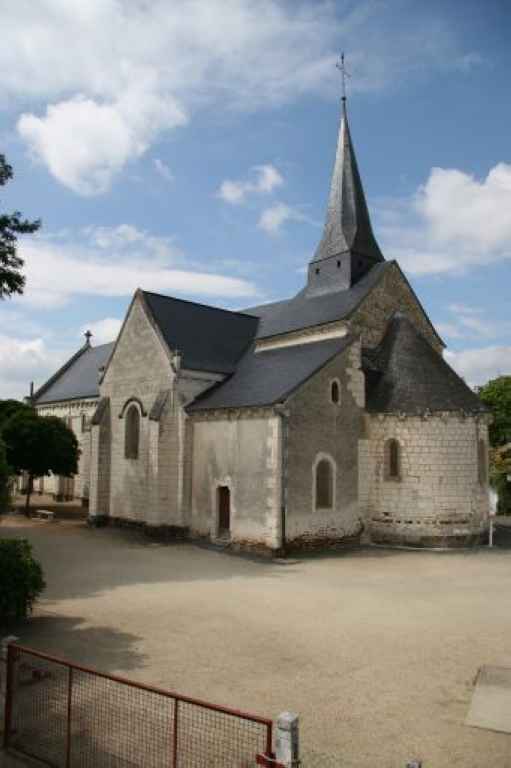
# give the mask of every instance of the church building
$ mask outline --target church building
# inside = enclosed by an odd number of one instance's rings
[[[208,539],[228,546],[273,552],[342,545],[359,541],[411,547],[451,547],[472,545],[484,537],[488,524],[488,411],[478,398],[443,359],[443,343],[397,262],[385,260],[373,233],[343,102],[338,142],[323,235],[310,262],[304,289],[288,299],[235,312],[137,289],[116,342],[94,348],[89,340],[33,397],[39,412],[63,416],[78,434],[82,450],[79,473],[74,481],[45,477],[46,488],[60,497],[81,497],[87,502],[90,524],[137,524],[155,536]]]

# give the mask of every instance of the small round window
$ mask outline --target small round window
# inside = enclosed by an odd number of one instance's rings
[[[330,394],[331,398],[331,402],[338,405],[340,402],[340,386],[338,381],[336,380],[331,382]]]

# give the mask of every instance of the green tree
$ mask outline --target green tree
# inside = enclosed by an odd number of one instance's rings
[[[491,447],[490,452],[490,482],[492,486],[498,493],[498,508],[499,514],[508,514],[511,510],[511,483],[507,480],[511,473],[511,376],[501,376],[490,381],[478,390],[479,397],[492,409],[493,421],[489,428],[489,435]]]
[[[0,435],[4,424],[13,414],[19,411],[34,413],[34,409],[29,405],[21,401],[13,399],[7,399],[5,400],[0,400]]]
[[[59,418],[50,416],[46,417],[40,416],[33,410],[19,409],[14,412],[4,424],[2,431],[2,437],[5,443],[7,462],[15,474],[28,473],[25,513],[28,517],[34,478],[52,474],[70,477],[77,473],[79,454],[78,442],[72,430]]]
[[[10,499],[10,478],[11,472],[7,463],[5,446],[2,440],[0,438],[0,515],[6,513]]]
[[[16,412],[21,411],[34,413],[32,407],[20,401],[11,399],[0,400],[0,514],[4,514],[7,510],[11,497],[11,488],[10,484],[13,473],[7,462],[6,455],[6,448],[1,436],[3,426],[12,415]]]
[[[511,442],[511,376],[501,376],[490,381],[478,390],[479,398],[491,408],[493,414],[494,420],[489,430],[490,444],[494,447],[501,446],[507,443]]]
[[[37,231],[41,225],[40,220],[31,221],[24,219],[18,210],[11,214],[0,214],[0,299],[24,292],[25,278],[21,271],[24,263],[17,253],[17,240],[19,234],[31,234]],[[0,186],[7,184],[13,177],[13,169],[7,162],[4,155],[0,153]]]

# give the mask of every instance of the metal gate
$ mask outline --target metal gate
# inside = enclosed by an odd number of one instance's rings
[[[4,745],[55,768],[204,768],[252,768],[257,764],[277,766],[272,753],[272,721],[267,719],[101,672],[12,643],[8,647]]]

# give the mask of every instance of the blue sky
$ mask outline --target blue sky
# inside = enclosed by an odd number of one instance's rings
[[[0,51],[1,148],[15,169],[15,180],[2,190],[1,206],[44,220],[40,234],[22,244],[28,280],[25,295],[0,304],[0,397],[25,395],[30,379],[39,384],[81,344],[85,327],[93,329],[95,344],[113,339],[136,286],[236,309],[291,295],[303,285],[305,269],[321,234],[338,127],[340,84],[335,62],[340,50],[346,51],[351,131],[377,237],[387,259],[397,258],[448,346],[447,359],[472,385],[511,371],[510,271],[511,242],[511,102],[509,98],[511,8],[506,0],[343,2],[259,0],[40,0],[18,0],[1,11],[10,44]]]

